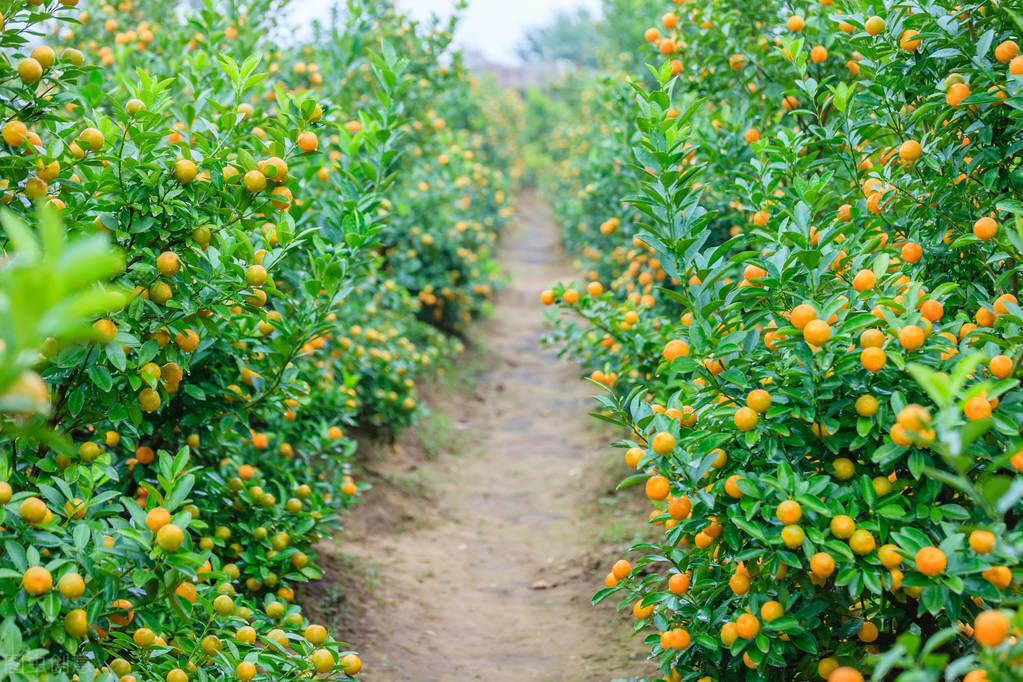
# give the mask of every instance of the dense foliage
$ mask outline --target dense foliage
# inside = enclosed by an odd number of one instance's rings
[[[420,414],[415,380],[439,371],[462,346],[453,333],[485,309],[499,277],[490,252],[508,214],[505,149],[486,137],[491,110],[450,47],[453,23],[414,22],[380,3],[352,0],[301,42],[281,40],[286,3],[273,0],[211,0],[195,3],[126,0],[115,5],[67,0],[0,2],[2,13],[2,224],[0,262],[0,678],[16,680],[223,680],[348,679],[363,663],[336,634],[306,620],[294,600],[297,584],[320,577],[312,545],[338,527],[337,513],[357,500],[352,429],[392,433]]]
[[[651,503],[655,537],[613,567],[596,599],[617,598],[632,611],[661,670],[668,680],[1016,680],[1023,676],[1020,603],[1023,392],[1018,383],[1023,317],[1018,301],[1023,237],[1023,57],[1018,53],[1023,21],[1010,2],[942,0],[693,2],[651,11],[636,48],[652,66],[628,79],[613,77],[570,107],[574,124],[551,152],[548,188],[584,276],[581,284],[558,284],[541,297],[561,310],[550,337],[606,387],[598,415],[626,428],[625,461],[636,470],[621,486],[642,485]]]

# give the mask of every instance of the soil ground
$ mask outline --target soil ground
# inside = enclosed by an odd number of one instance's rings
[[[365,502],[350,515],[344,533],[320,546],[326,580],[305,591],[306,608],[361,653],[366,668],[360,679],[382,681],[588,682],[638,678],[653,671],[625,618],[608,605],[593,607],[589,601],[619,552],[643,535],[642,510],[629,490],[616,497],[613,484],[624,472],[620,453],[606,446],[610,438],[586,412],[592,407],[592,387],[579,379],[577,367],[539,346],[545,319],[537,294],[556,280],[572,278],[571,266],[560,249],[556,228],[544,204],[528,193],[519,203],[519,221],[504,239],[502,265],[511,282],[497,299],[492,315],[475,326],[468,351],[444,386],[435,387],[428,400],[432,414],[394,449],[380,448],[363,476],[375,484]]]

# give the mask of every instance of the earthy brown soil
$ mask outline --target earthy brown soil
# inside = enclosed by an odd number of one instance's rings
[[[592,406],[592,389],[578,378],[578,368],[539,347],[545,319],[537,294],[559,278],[571,278],[571,267],[559,249],[556,229],[545,206],[529,194],[519,203],[520,219],[503,244],[503,266],[512,281],[497,300],[492,316],[478,325],[470,341],[472,348],[446,385],[432,392],[432,415],[394,451],[376,455],[366,475],[375,484],[366,501],[350,517],[345,532],[320,547],[327,580],[305,591],[304,604],[363,655],[366,670],[359,678],[374,681],[594,682],[642,676],[653,672],[626,620],[609,606],[592,607],[590,600],[619,551],[645,533],[633,490],[615,496],[614,480],[624,472],[619,453],[609,451],[608,438],[586,414]]]

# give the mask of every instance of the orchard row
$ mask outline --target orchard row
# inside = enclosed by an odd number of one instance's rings
[[[293,31],[283,4],[272,0],[219,0],[201,3],[22,0],[4,3],[0,100],[2,106],[0,280],[0,627],[5,680],[135,681],[349,679],[363,666],[340,633],[308,620],[294,598],[301,582],[321,578],[312,546],[338,529],[338,513],[356,502],[361,488],[352,471],[357,435],[389,438],[421,414],[416,381],[439,373],[462,348],[454,333],[486,309],[496,283],[494,242],[509,214],[506,152],[483,134],[504,115],[472,81],[450,45],[454,24],[414,21],[379,2],[349,1],[325,23]]]
[[[605,25],[632,28],[634,51],[604,55],[607,73],[598,89],[567,84],[563,91],[576,97],[559,139],[552,140],[546,181],[583,279],[544,291],[543,302],[557,307],[550,339],[591,372],[603,417],[621,426],[627,486],[639,486],[649,500],[650,539],[612,567],[595,601],[614,599],[630,610],[665,680],[995,681],[1020,679],[1023,530],[1018,526],[1023,494],[1023,394],[1019,387],[1023,316],[1018,300],[1023,250],[1023,59],[1019,49],[1023,20],[1008,2],[924,0],[714,3],[692,0],[632,14],[624,3],[606,3]]]

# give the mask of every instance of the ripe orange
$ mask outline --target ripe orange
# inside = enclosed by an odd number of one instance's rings
[[[891,544],[884,544],[878,550],[878,557],[884,567],[890,570],[895,568],[901,564],[902,558],[898,551],[898,546]]]
[[[748,593],[750,588],[750,580],[748,576],[738,573],[734,573],[729,580],[729,586],[733,593],[737,595],[744,595]]]
[[[685,357],[689,355],[689,347],[687,343],[680,339],[674,339],[666,344],[662,352],[662,356],[666,362],[670,363],[678,357]]]
[[[923,329],[915,325],[909,325],[901,328],[898,333],[899,342],[902,347],[909,351],[913,351],[922,347],[925,341],[925,335]]]
[[[992,407],[989,401],[984,396],[974,396],[966,401],[963,407],[963,411],[968,420],[974,421],[988,418],[991,415]]]
[[[829,525],[830,531],[833,536],[840,539],[849,539],[853,534],[856,529],[855,521],[850,517],[846,515],[834,516]]]
[[[876,546],[876,541],[872,534],[868,531],[863,529],[856,529],[849,539],[850,548],[857,554],[862,555],[868,554],[874,550]]]
[[[53,585],[53,579],[51,574],[46,568],[39,566],[29,567],[23,574],[22,579],[23,590],[31,596],[39,596],[49,592]]]
[[[761,619],[765,622],[770,622],[779,618],[784,614],[784,608],[780,602],[772,600],[764,603],[761,608],[760,613]]]
[[[871,328],[862,332],[859,340],[861,348],[867,348],[874,347],[879,348],[883,346],[885,339],[884,333],[875,328]]]
[[[671,575],[668,581],[668,588],[674,595],[681,595],[687,593],[690,587],[691,578],[688,573],[676,573]]]
[[[743,493],[737,484],[744,478],[736,474],[729,477],[726,481],[724,487],[726,493],[734,499],[740,499],[743,495]]]
[[[876,414],[879,408],[878,400],[871,395],[861,395],[855,402],[855,409],[858,415],[862,417],[870,417]]]
[[[749,407],[740,407],[733,416],[734,425],[741,431],[749,431],[756,427],[758,420],[758,416],[756,411]]]
[[[778,504],[776,511],[776,516],[780,522],[787,525],[797,523],[802,517],[802,510],[800,504],[793,500],[786,500]]]
[[[873,271],[868,269],[861,269],[856,275],[853,280],[853,286],[856,291],[861,292],[872,289],[876,283],[876,277]]]
[[[946,103],[953,107],[958,107],[970,94],[970,87],[964,83],[953,83],[948,89],[946,93]]]
[[[296,144],[303,152],[310,153],[316,151],[318,144],[318,139],[315,133],[310,131],[306,131],[299,134],[296,140]]]
[[[692,505],[688,497],[683,495],[670,501],[668,508],[668,512],[673,519],[680,520],[688,518],[692,509]]]
[[[986,554],[990,553],[994,550],[996,543],[996,538],[993,532],[985,530],[974,530],[969,537],[969,543],[971,548],[978,554]]]
[[[979,219],[974,223],[973,230],[974,235],[980,240],[985,241],[992,239],[997,234],[999,227],[997,223],[991,218],[986,216]]]
[[[861,352],[860,359],[861,365],[869,372],[875,373],[883,369],[887,361],[887,357],[885,352],[882,348],[876,347],[867,347]]]
[[[156,532],[169,523],[171,519],[170,513],[162,507],[153,507],[147,514],[145,523],[151,532]]]
[[[899,155],[902,160],[907,163],[913,163],[921,157],[923,152],[922,148],[919,142],[915,140],[907,140],[900,145],[899,150]]]
[[[762,389],[754,389],[748,393],[746,401],[747,406],[759,413],[764,413],[770,408],[772,400],[770,393]]]
[[[825,578],[829,577],[835,571],[835,561],[830,555],[824,552],[818,552],[811,558],[810,565],[811,572],[818,577]]]
[[[1008,636],[1010,625],[1010,619],[1005,613],[995,610],[987,610],[977,615],[974,624],[974,639],[985,648],[993,648],[1002,644]]]
[[[857,634],[858,638],[865,643],[871,643],[877,640],[879,633],[878,627],[873,623],[869,621],[864,621],[860,629]]]
[[[790,319],[792,325],[801,330],[810,322],[817,318],[817,313],[814,307],[808,304],[801,304],[793,308]]]
[[[996,355],[989,361],[989,367],[991,374],[997,378],[1002,379],[1009,377],[1012,373],[1013,363],[1012,359],[1005,355]]]
[[[915,556],[915,563],[917,570],[929,577],[934,577],[944,572],[947,567],[947,558],[944,552],[937,547],[929,546],[920,549]]]
[[[864,678],[862,674],[854,668],[845,666],[835,669],[828,677],[826,682],[864,682]]]
[[[920,261],[922,257],[922,249],[920,245],[914,242],[905,242],[901,248],[900,253],[900,257],[904,262],[914,264]]]
[[[999,62],[1007,64],[1019,54],[1019,46],[1014,40],[1005,40],[996,47],[994,53],[995,57]]]
[[[673,452],[676,445],[676,439],[670,432],[658,432],[653,438],[651,442],[651,446],[655,453],[662,456],[670,454]]]
[[[934,299],[929,299],[920,304],[920,312],[924,318],[932,322],[936,322],[941,319],[944,313],[943,305],[938,301]]]
[[[613,567],[611,572],[619,581],[625,578],[632,572],[632,567],[630,563],[624,559],[616,562]]]
[[[819,347],[828,341],[831,335],[831,328],[825,321],[816,319],[807,323],[803,330],[803,337],[808,343]]]
[[[759,633],[761,624],[758,618],[752,614],[744,613],[737,618],[735,622],[735,628],[737,636],[745,639],[752,639]]]
[[[865,29],[868,34],[872,36],[877,36],[885,30],[885,22],[881,17],[875,16],[870,16],[865,23]]]
[[[653,475],[646,481],[645,490],[647,497],[652,500],[662,500],[666,498],[670,491],[670,485],[668,479],[660,475]]]
[[[637,600],[633,606],[633,615],[638,619],[643,619],[649,617],[653,611],[653,604],[643,606],[642,600]]]

